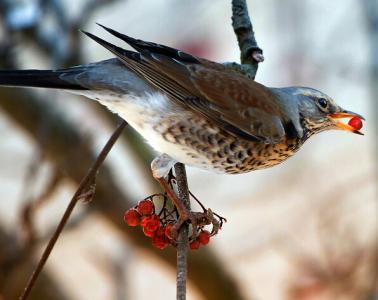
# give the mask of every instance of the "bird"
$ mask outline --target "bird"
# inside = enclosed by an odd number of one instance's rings
[[[125,120],[160,154],[151,162],[152,174],[166,190],[170,188],[164,179],[177,161],[182,163],[218,173],[239,174],[275,166],[294,155],[310,137],[323,131],[337,129],[359,134],[363,133],[339,119],[356,117],[365,120],[361,115],[344,109],[329,96],[315,88],[293,86],[276,88],[263,85],[222,64],[198,57],[171,47],[130,37],[105,26],[98,24],[109,33],[132,47],[134,51],[122,48],[86,31],[81,32],[111,52],[115,57],[107,60],[56,70],[0,70],[0,86],[47,88],[57,89],[81,95],[97,101]],[[191,218],[176,196],[174,202],[184,219]],[[175,198],[174,194],[170,193],[170,198]]]

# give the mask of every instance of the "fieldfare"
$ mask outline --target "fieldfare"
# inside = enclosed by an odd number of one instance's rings
[[[0,71],[0,85],[7,86],[36,87],[61,89],[96,100],[124,119],[147,140],[149,144],[161,154],[152,163],[153,174],[165,188],[169,189],[164,179],[176,161],[220,173],[237,174],[270,167],[279,164],[295,153],[310,136],[325,130],[340,129],[359,134],[362,133],[354,127],[339,121],[340,118],[364,117],[339,107],[334,100],[325,94],[312,88],[302,87],[273,88],[264,86],[221,64],[197,57],[173,48],[132,38],[101,25],[108,32],[130,45],[136,52],[118,47],[88,32],[83,33],[113,53],[116,58],[59,70],[30,70]],[[182,221],[191,217],[173,193],[169,193],[181,213]]]

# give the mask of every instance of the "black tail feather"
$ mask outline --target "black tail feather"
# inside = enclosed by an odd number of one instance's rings
[[[95,23],[107,31],[111,34],[122,40],[139,52],[143,53],[144,51],[148,51],[152,53],[164,55],[184,62],[191,63],[200,63],[196,57],[184,52],[174,48],[159,44],[138,39],[133,38],[124,34],[118,32],[112,29],[98,23]]]
[[[79,73],[79,68],[69,68],[71,69],[59,70],[0,70],[0,86],[8,86],[31,87],[51,88],[58,89],[82,90],[86,90],[86,88],[77,83],[72,82],[72,80],[68,81],[61,75],[72,75],[74,76],[76,72]]]
[[[102,39],[95,35],[85,31],[82,30],[80,31],[89,37],[93,40],[101,45],[110,51],[114,54],[121,59],[125,60],[130,59],[139,62],[140,60],[140,55],[139,53],[127,50],[114,45]]]

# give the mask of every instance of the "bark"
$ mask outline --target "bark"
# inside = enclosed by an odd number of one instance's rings
[[[189,234],[189,225],[185,222],[179,231],[177,242],[177,267],[176,271],[177,277],[177,292],[176,296],[177,300],[186,300],[186,289],[187,267],[188,252]],[[174,168],[177,182],[178,191],[178,195],[179,199],[183,202],[186,208],[190,210],[190,202],[188,185],[185,167],[185,165],[180,163],[176,163]]]

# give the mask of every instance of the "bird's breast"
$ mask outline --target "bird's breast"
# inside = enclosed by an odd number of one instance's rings
[[[183,118],[176,117],[156,123],[153,128],[153,131],[163,138],[165,142],[175,146],[175,150],[170,153],[167,151],[173,148],[166,148],[164,152],[168,154],[177,160],[186,164],[213,171],[219,173],[238,174],[260,169],[267,168],[278,164],[290,157],[298,150],[301,144],[296,140],[287,140],[279,144],[267,144],[259,142],[255,142],[239,138],[223,130],[209,120],[195,114],[189,113]]]

